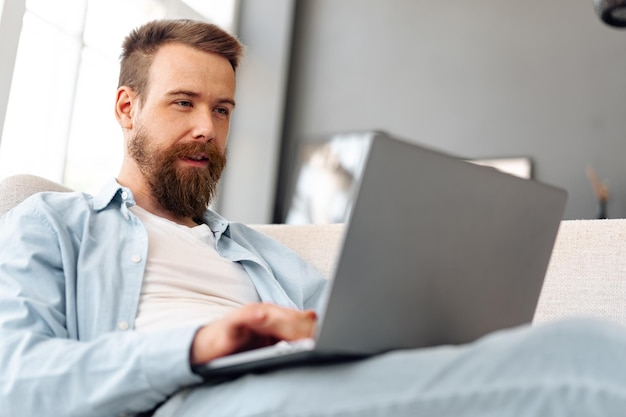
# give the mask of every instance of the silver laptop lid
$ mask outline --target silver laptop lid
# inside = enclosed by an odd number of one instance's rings
[[[317,349],[322,350],[369,354],[387,350],[469,342],[491,331],[528,322],[532,319],[567,198],[565,191],[536,181],[526,180],[375,132],[371,136],[365,168],[357,186],[357,194],[320,329]]]

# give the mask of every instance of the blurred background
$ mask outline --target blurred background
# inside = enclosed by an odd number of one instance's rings
[[[626,32],[601,23],[590,0],[515,1],[489,0],[432,2],[421,0],[61,0],[0,0],[0,177],[25,172],[40,175],[84,191],[95,192],[109,178],[117,175],[122,153],[122,136],[113,116],[118,57],[123,36],[133,27],[151,19],[165,17],[189,17],[216,22],[246,43],[246,55],[238,75],[237,109],[232,120],[228,164],[215,208],[228,219],[251,223],[286,222],[304,151],[331,138],[372,129],[379,130],[468,159],[522,160],[531,163],[531,178],[566,188],[570,195],[564,218],[598,218],[598,185],[609,191],[604,211],[608,217],[626,217]]]

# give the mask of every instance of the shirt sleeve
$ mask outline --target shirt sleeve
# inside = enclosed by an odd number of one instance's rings
[[[0,402],[3,414],[24,417],[49,415],[70,417],[109,416],[121,413],[132,413],[153,408],[181,387],[199,382],[200,378],[192,373],[189,364],[189,351],[197,326],[146,334],[129,331],[111,331],[84,342],[67,328],[76,312],[74,288],[68,282],[64,270],[70,248],[65,240],[72,240],[72,235],[61,239],[57,227],[38,211],[19,208],[6,214],[0,221]]]

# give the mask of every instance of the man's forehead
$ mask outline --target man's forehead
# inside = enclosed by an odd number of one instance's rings
[[[151,68],[159,67],[159,71],[170,67],[178,70],[195,69],[196,65],[200,69],[211,72],[218,71],[234,75],[235,72],[229,60],[225,57],[219,54],[202,50],[191,46],[180,43],[167,43],[159,48],[154,56]]]
[[[209,91],[234,101],[235,79],[235,72],[227,59],[217,54],[203,51],[181,44],[169,44],[161,47],[156,54],[149,71],[148,85],[157,89],[159,94],[170,94],[174,92],[186,92],[190,95],[199,94]]]

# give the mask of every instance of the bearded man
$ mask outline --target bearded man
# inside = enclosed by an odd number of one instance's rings
[[[122,171],[95,196],[79,193],[40,193],[28,199],[0,219],[0,415],[27,417],[88,417],[143,414],[165,417],[225,416],[428,416],[622,415],[626,406],[626,333],[623,328],[595,321],[565,322],[532,330],[516,328],[466,346],[397,351],[350,363],[278,370],[211,385],[200,385],[202,378],[194,373],[194,366],[224,355],[285,340],[311,337],[327,283],[319,273],[283,246],[239,223],[231,223],[207,208],[224,165],[230,117],[235,106],[235,72],[242,47],[236,39],[212,24],[178,20],[151,22],[132,32],[125,41],[114,111],[126,138]]]
[[[151,410],[174,393],[203,380],[192,371],[192,366],[232,352],[313,335],[317,308],[326,285],[320,274],[285,247],[241,224],[230,223],[208,208],[226,161],[226,148],[231,115],[235,106],[235,73],[242,50],[239,41],[215,25],[185,20],[163,20],[148,23],[130,33],[124,41],[114,112],[125,136],[125,153],[120,173],[95,196],[79,193],[44,193],[36,195],[2,218],[2,238],[14,241],[10,244],[4,242],[0,257],[0,404],[2,415],[37,416],[107,416]]]

